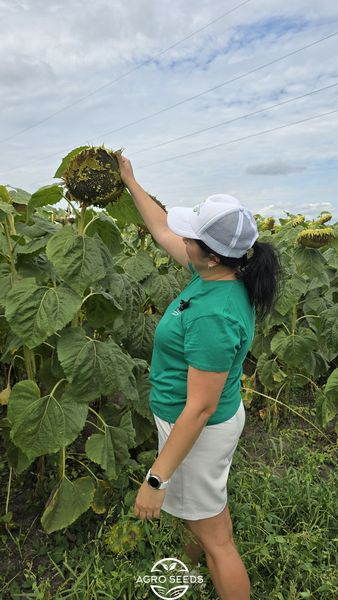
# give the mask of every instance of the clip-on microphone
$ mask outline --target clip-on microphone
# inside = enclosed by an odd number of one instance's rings
[[[183,311],[185,309],[189,307],[190,300],[186,301],[182,300],[180,302],[180,307],[178,309],[179,311]]]

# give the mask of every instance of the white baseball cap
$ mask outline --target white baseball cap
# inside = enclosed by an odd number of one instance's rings
[[[168,209],[167,218],[167,224],[170,230],[183,237],[202,240],[213,250],[223,256],[240,258],[253,246],[259,235],[257,224],[251,212],[241,205],[240,201],[231,195],[221,194],[216,194],[209,197],[203,202],[193,207],[173,207]]]

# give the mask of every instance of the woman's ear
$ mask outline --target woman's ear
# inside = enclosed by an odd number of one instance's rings
[[[220,259],[213,254],[209,254],[209,260],[211,260],[217,264],[220,264]]]

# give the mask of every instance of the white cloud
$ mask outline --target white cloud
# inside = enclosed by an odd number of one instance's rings
[[[337,36],[159,115],[108,135],[103,134],[241,75],[259,66],[338,30],[338,3],[326,0],[296,0],[291,3],[263,0],[250,2],[154,60],[150,58],[226,11],[222,0],[195,2],[132,0],[128,2],[104,0],[49,0],[0,0],[0,91],[3,100],[0,120],[1,140],[46,118],[45,122],[1,144],[0,181],[31,190],[50,182],[61,159],[70,149],[85,143],[104,143],[112,148],[125,147],[125,153],[133,162],[135,174],[143,186],[167,205],[193,205],[212,193],[224,191],[238,196],[254,212],[284,216],[284,209],[297,213],[300,205],[306,217],[313,218],[323,205],[338,219],[338,153],[337,149],[338,114],[230,144],[234,140],[337,108],[338,86],[279,107],[137,155],[139,150],[248,113],[337,82],[336,68]],[[226,142],[218,148],[149,167],[143,165]],[[148,63],[113,85],[108,84],[144,61]],[[106,85],[98,94],[92,91]]]

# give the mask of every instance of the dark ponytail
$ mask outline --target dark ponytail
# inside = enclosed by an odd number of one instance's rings
[[[200,248],[204,251],[206,256],[211,253],[219,258],[222,265],[232,268],[237,268],[236,275],[237,279],[242,279],[247,289],[250,301],[255,307],[257,319],[263,321],[272,310],[280,294],[282,281],[284,277],[283,269],[281,265],[279,252],[273,244],[266,242],[260,242],[256,241],[251,249],[243,256],[239,258],[227,257],[221,255],[211,249],[201,240],[195,239]]]

